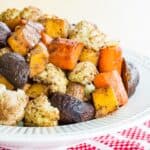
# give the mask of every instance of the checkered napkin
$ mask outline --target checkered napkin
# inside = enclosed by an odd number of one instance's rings
[[[67,148],[61,148],[61,150],[150,150],[150,120],[136,126],[131,127],[126,129],[124,129],[116,133],[114,133],[98,136],[87,140],[75,145],[72,145]],[[6,149],[2,147],[0,147],[0,150],[9,150],[11,149]],[[51,148],[49,149],[51,150]]]
[[[123,130],[116,133],[103,135],[102,136],[98,136],[94,138],[83,141],[83,142],[76,145],[73,145],[67,148],[67,150],[150,150],[150,120],[147,121],[137,126],[134,126]]]

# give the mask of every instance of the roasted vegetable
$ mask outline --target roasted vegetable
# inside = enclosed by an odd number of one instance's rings
[[[42,11],[38,8],[31,6],[27,7],[26,7],[21,11],[20,15],[21,19],[30,20],[34,21],[38,21],[39,18],[43,15]]]
[[[67,89],[67,90],[66,94],[74,97],[82,101],[88,101],[92,99],[92,95],[90,95],[94,92],[95,88],[95,87],[92,83],[84,85],[77,83],[73,82],[69,82]]]
[[[10,29],[11,28],[13,30],[14,30],[16,26],[20,23],[21,18],[20,17],[20,11],[18,9],[12,8],[13,9],[8,9],[0,14],[0,18],[2,18],[0,20],[8,25]]]
[[[43,19],[41,23],[44,25],[45,29],[45,31],[50,37],[54,38],[63,37],[61,38],[66,38],[68,35],[69,28],[69,24],[66,20],[58,18],[46,18],[45,20]]]
[[[38,23],[39,22],[43,24],[46,23],[47,18],[48,19],[55,18],[59,18],[55,15],[51,14],[44,13],[46,14],[44,14],[38,19]]]
[[[1,48],[0,51],[0,57],[6,53],[12,52],[10,51],[12,50],[8,47],[3,47],[5,48]]]
[[[4,85],[0,84],[0,98],[1,96],[0,101],[0,124],[5,125],[17,125],[19,121],[21,121],[24,117],[25,108],[28,102],[28,98],[25,94],[23,90],[19,90],[15,91],[7,90],[6,89]]]
[[[25,94],[30,87],[31,87],[31,83],[27,83],[23,86],[22,90],[25,91]]]
[[[109,45],[111,46],[106,46],[102,48],[101,48],[100,52],[99,61],[99,71],[102,72],[107,72],[111,71],[116,70],[120,73],[118,74],[121,74],[122,58],[122,52],[121,48],[117,45],[111,45],[113,46]]]
[[[53,93],[50,98],[51,104],[59,109],[60,113],[60,122],[65,123],[74,123],[81,122],[93,119],[94,117],[95,112],[93,106],[89,103],[83,102],[79,100],[74,97],[64,94],[57,93]]]
[[[14,87],[4,76],[0,75],[0,84],[4,84],[5,85],[7,89],[13,90],[14,88]]]
[[[30,101],[29,102],[25,110],[25,125],[28,126],[37,126],[41,127],[56,126],[58,124],[59,116],[59,112],[57,108],[52,107],[48,100],[49,99],[45,96],[42,95]]]
[[[41,34],[41,40],[45,45],[49,45],[52,41],[53,40],[50,36],[43,32]]]
[[[118,42],[111,39],[94,24],[83,20],[75,24],[71,24],[66,20],[53,15],[44,14],[39,8],[30,6],[22,9],[21,11],[17,9],[8,9],[0,14],[0,124],[5,125],[19,125],[19,122],[23,122],[22,126],[28,126],[47,127],[72,123],[76,123],[106,116],[127,103],[129,97],[133,95],[139,82],[139,73],[136,67],[131,63],[126,61],[122,55],[122,50]]]
[[[89,83],[91,84],[86,84],[84,89],[85,95],[84,101],[90,100],[91,99],[91,95],[95,90],[95,85],[94,87],[93,83]]]
[[[2,22],[0,22],[0,48],[5,47],[7,43],[7,39],[10,35],[11,34],[11,30],[9,29],[7,25]]]
[[[75,66],[75,67],[71,73],[70,71],[69,77],[68,77],[70,81],[75,82],[81,83],[81,84],[85,85],[90,83],[94,80],[95,76],[98,72],[97,69],[93,63],[89,62],[81,62],[79,63]]]
[[[30,73],[30,77],[31,77],[35,76],[43,71],[44,71],[45,68],[47,63],[48,63],[49,55],[49,54],[46,47],[43,43],[40,42],[35,48],[31,50],[29,58]]]
[[[82,43],[84,43],[84,44],[87,48],[92,49],[96,51],[99,51],[100,49],[104,44],[106,36],[103,32],[99,31],[99,30],[95,25],[90,23],[86,21],[80,21],[80,22],[75,25],[75,26],[70,32],[69,38],[72,39],[76,40]]]
[[[31,98],[35,98],[40,96],[41,95],[47,95],[48,93],[48,86],[43,84],[33,83],[35,84],[33,84],[26,90],[26,94]]]
[[[88,61],[92,62],[93,64],[97,66],[98,61],[99,57],[99,52],[97,52],[91,49],[86,49],[85,47],[82,51],[79,59],[81,62]]]
[[[118,107],[119,106],[117,98],[114,91],[111,87],[107,87],[109,88],[102,88],[96,89],[93,93],[93,100],[96,111],[96,118],[98,118],[106,115],[116,110]]]
[[[78,83],[73,82],[69,82],[67,89],[66,95],[67,94],[76,98],[82,101],[84,100],[85,94],[84,90],[84,86]]]
[[[50,62],[59,67],[62,69],[72,70],[75,66],[76,65],[80,55],[81,51],[83,47],[83,44],[79,43],[78,42],[67,39],[64,39],[60,38],[58,39],[57,39],[51,42],[49,46],[48,47],[50,55],[49,60]]]
[[[24,24],[28,27],[29,26],[33,28],[39,33],[41,34],[42,31],[43,33],[44,28],[42,24],[37,22],[29,21],[28,21]]]
[[[128,97],[122,81],[121,77],[117,71],[115,70],[116,71],[107,72],[98,74],[95,78],[94,81],[94,85],[95,83],[96,88],[101,88],[112,87],[114,91],[118,101],[119,105],[120,106],[121,106],[127,103],[128,99]]]
[[[29,73],[29,69],[28,65],[25,61],[24,57],[20,56],[19,54],[13,53],[10,52],[5,54],[0,57],[0,74],[4,76],[15,88],[22,88],[25,84],[27,82]]]
[[[122,68],[122,76],[123,82],[129,97],[133,95],[139,82],[139,73],[137,69],[132,63],[126,62],[125,58],[123,61]]]
[[[14,52],[16,52],[24,56],[25,55],[29,52],[29,50],[33,48],[36,44],[38,44],[39,41],[41,37],[40,33],[43,29],[41,25],[37,23],[34,23],[30,22],[25,25],[20,27],[14,32],[13,33],[9,38],[8,41],[8,43]]]
[[[34,77],[34,81],[37,81],[39,83],[43,83],[49,86],[49,90],[50,94],[52,92],[59,92],[64,93],[66,92],[66,88],[68,83],[68,81],[66,77],[64,72],[59,68],[50,63],[48,65],[47,63],[45,70],[41,73]]]

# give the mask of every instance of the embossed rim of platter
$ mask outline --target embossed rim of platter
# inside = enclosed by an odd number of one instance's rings
[[[135,124],[144,118],[149,117],[150,111],[150,105],[145,108],[145,110],[140,113],[132,115],[130,118],[123,120],[120,122],[115,123],[108,125],[109,124],[109,120],[110,114],[108,117],[104,118],[102,123],[101,119],[96,119],[89,121],[86,122],[69,125],[53,127],[48,127],[50,128],[44,127],[20,127],[0,126],[0,140],[15,141],[23,141],[27,140],[38,141],[38,140],[43,141],[56,141],[56,139],[62,140],[62,137],[68,138],[77,136],[82,137],[89,137],[94,136],[99,133],[102,133],[110,131],[118,130],[126,126],[126,127],[132,125],[130,124]],[[126,51],[128,57],[130,58],[137,63],[138,63],[150,72],[150,59],[149,57],[141,56],[132,51]],[[101,123],[101,127],[99,127],[99,123]],[[2,139],[5,135],[6,139]],[[103,122],[103,126],[102,128],[102,124]],[[52,138],[47,138],[50,137]]]

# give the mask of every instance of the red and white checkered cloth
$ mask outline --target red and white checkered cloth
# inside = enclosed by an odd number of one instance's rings
[[[123,130],[116,133],[103,135],[84,141],[83,142],[76,145],[71,146],[66,149],[69,150],[150,150],[150,120],[147,121],[137,126],[134,126]]]
[[[150,150],[150,120],[147,121],[137,126],[129,127],[131,128],[124,129],[116,133],[114,133],[98,136],[94,138],[90,139],[87,140],[75,145],[70,146],[67,148],[63,148],[60,150]],[[5,149],[1,147],[0,146],[0,150],[8,150],[10,149]]]

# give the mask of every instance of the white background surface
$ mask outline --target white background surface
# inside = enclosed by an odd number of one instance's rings
[[[84,19],[88,20],[97,24],[108,34],[112,37],[116,38],[121,40],[122,45],[138,52],[144,55],[150,55],[150,36],[149,38],[150,32],[150,0],[0,0],[0,10],[3,10],[9,7],[17,7],[21,9],[22,7],[30,5],[36,6],[40,8],[44,11],[48,12],[51,14],[55,14],[62,17],[67,18],[69,21],[74,22]]]

